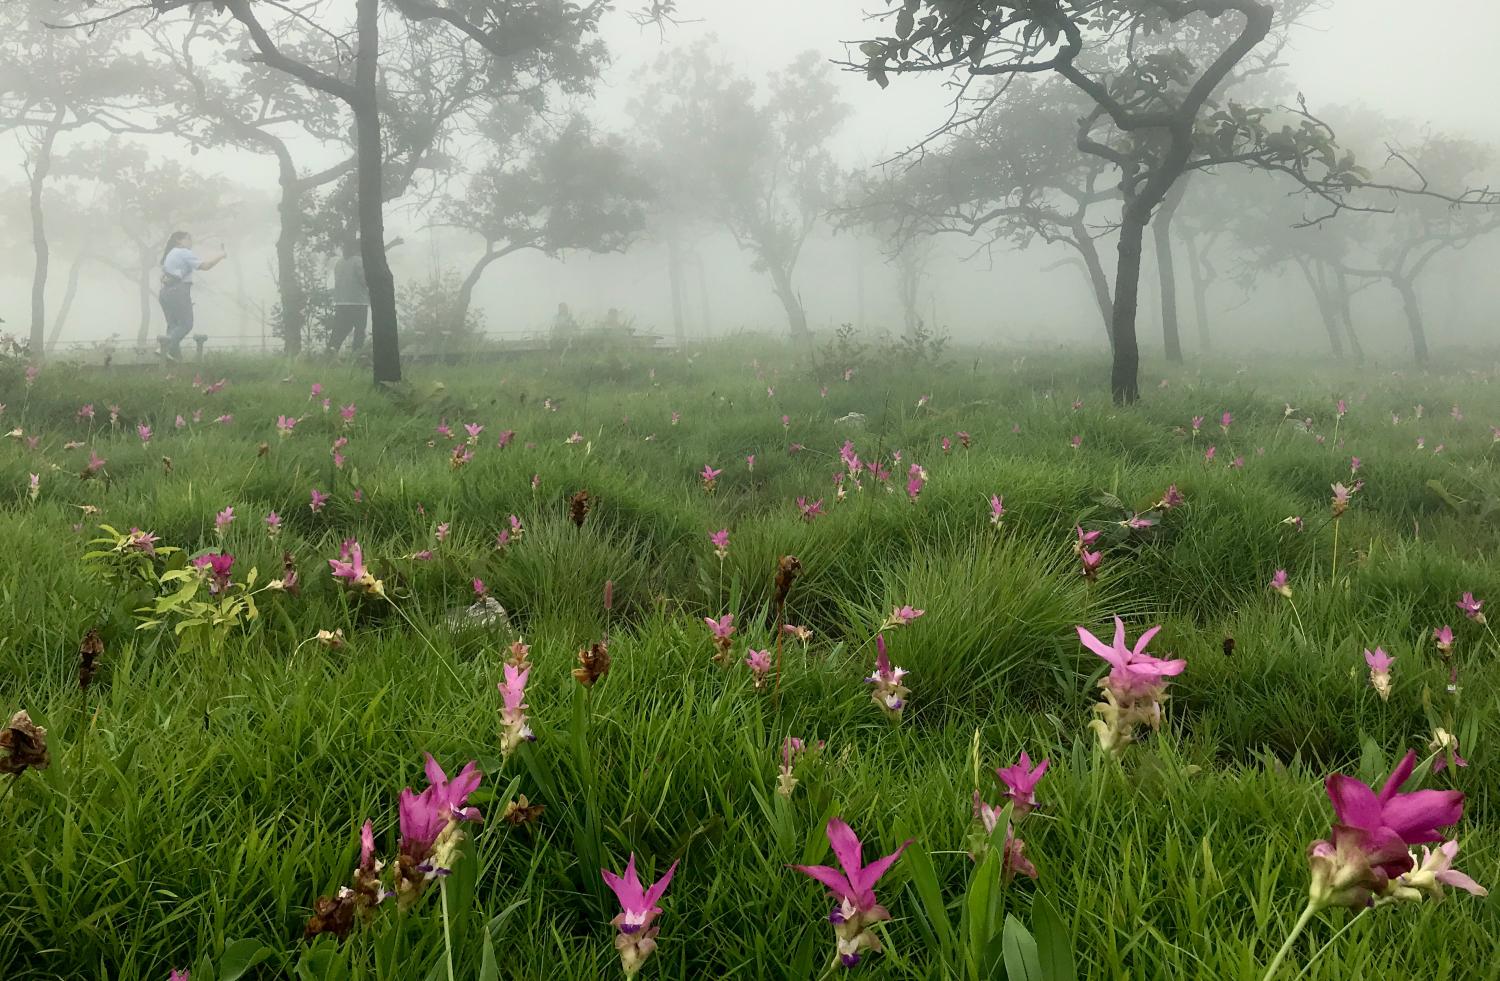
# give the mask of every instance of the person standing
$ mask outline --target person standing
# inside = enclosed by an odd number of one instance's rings
[[[334,265],[333,305],[334,311],[328,342],[329,353],[337,354],[345,340],[352,334],[351,351],[358,355],[364,345],[368,319],[369,299],[359,241],[352,240],[345,244],[342,257]]]
[[[209,270],[225,258],[228,252],[222,248],[218,255],[203,260],[193,250],[192,235],[183,231],[176,231],[170,236],[164,252],[161,264],[162,277],[159,299],[167,325],[163,354],[173,361],[181,357],[181,341],[193,332],[194,320],[192,296],[192,285],[194,273],[199,270]]]

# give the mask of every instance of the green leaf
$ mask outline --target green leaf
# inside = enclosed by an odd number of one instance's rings
[[[1044,894],[1036,894],[1032,907],[1032,928],[1036,942],[1038,959],[1045,981],[1077,981],[1077,972],[1071,934],[1057,910]]]
[[[481,955],[481,965],[477,981],[499,981],[499,970],[492,939],[488,931],[485,931]]]
[[[253,967],[273,955],[274,951],[259,940],[246,938],[228,943],[220,959],[218,974],[219,981],[237,981]]]
[[[943,900],[941,889],[930,854],[920,848],[911,848],[904,854],[904,864],[911,875],[913,884],[920,898],[923,912],[933,931],[938,937],[943,950],[956,954],[956,937]]]
[[[1022,923],[1013,916],[1006,916],[1003,932],[1003,952],[1007,981],[1051,981],[1043,975],[1038,955],[1038,944]]]

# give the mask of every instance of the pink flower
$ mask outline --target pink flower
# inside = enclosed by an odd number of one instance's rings
[[[1221,430],[1227,434],[1229,428],[1233,421],[1232,413],[1225,411],[1221,417]]]
[[[1388,700],[1392,689],[1391,682],[1391,667],[1395,659],[1378,647],[1372,652],[1366,648],[1364,652],[1364,658],[1370,672],[1370,683],[1382,700]]]
[[[1467,768],[1468,762],[1459,753],[1459,739],[1443,727],[1435,729],[1433,738],[1427,748],[1435,757],[1432,773],[1440,773],[1451,765],[1460,768]]]
[[[735,617],[731,614],[726,614],[717,619],[704,617],[704,622],[710,627],[713,637],[719,641],[728,641],[734,632],[733,622]]]
[[[989,503],[990,503],[991,514],[990,519],[992,526],[999,527],[1006,512],[1003,501],[1003,496],[999,495],[991,495]]]
[[[715,553],[721,561],[726,558],[729,550],[729,532],[726,528],[719,531],[711,533],[709,538],[715,549]]]
[[[436,528],[435,535],[436,540],[440,543],[445,541],[449,537],[451,526],[448,522],[438,523]]]
[[[1167,510],[1180,506],[1185,503],[1185,499],[1178,489],[1175,484],[1171,484],[1167,489],[1157,507]]]
[[[604,881],[615,894],[622,910],[610,922],[620,930],[614,943],[620,954],[622,967],[627,977],[635,976],[656,947],[656,939],[659,929],[651,923],[663,910],[657,905],[670,884],[678,864],[675,860],[665,874],[649,888],[643,887],[636,872],[634,854],[631,852],[623,876],[618,876],[607,870],[601,870]]]
[[[881,629],[888,629],[892,627],[909,625],[917,619],[924,615],[926,611],[922,609],[916,609],[908,605],[902,605],[893,608],[892,612]]]
[[[502,449],[508,447],[513,440],[516,434],[514,430],[504,430],[499,435],[497,442],[497,448]]]
[[[284,439],[292,435],[298,420],[284,415],[279,415],[276,422],[276,426],[279,436]]]
[[[1007,823],[1002,858],[1002,880],[1008,882],[1019,874],[1035,879],[1038,875],[1036,868],[1025,855],[1025,843],[1015,835],[1013,824]],[[980,845],[969,853],[977,861],[983,854],[996,830],[1005,807],[990,805],[984,802],[976,789],[973,798],[974,815],[983,830],[983,836]]]
[[[1196,434],[1200,431],[1204,421],[1204,416],[1192,416],[1191,423],[1192,432]]]
[[[1457,791],[1422,790],[1404,793],[1400,789],[1410,778],[1416,766],[1416,752],[1408,752],[1378,792],[1354,778],[1339,774],[1329,776],[1325,785],[1337,819],[1329,839],[1315,842],[1308,848],[1312,873],[1311,900],[1316,909],[1331,906],[1364,907],[1376,896],[1386,893],[1393,879],[1413,870],[1416,863],[1408,850],[1409,845],[1433,843],[1445,840],[1438,829],[1458,823],[1462,815],[1464,795]]]
[[[315,513],[319,512],[323,509],[331,495],[322,493],[314,487],[310,492],[310,509]]]
[[[950,452],[952,447],[952,440],[947,436],[943,436],[940,441],[941,451],[946,454]]]
[[[767,676],[771,670],[772,664],[769,650],[761,650],[749,649],[744,662],[752,672],[755,688],[760,689],[764,687]]]
[[[838,904],[829,917],[835,931],[838,957],[844,967],[853,967],[859,963],[862,950],[881,951],[881,943],[869,927],[892,917],[878,901],[873,889],[880,879],[913,841],[909,838],[893,852],[865,865],[862,856],[862,844],[851,828],[840,818],[829,819],[825,830],[840,867],[792,865],[825,886]]]
[[[1362,462],[1360,458],[1354,455],[1351,459],[1350,468],[1351,474],[1357,474],[1362,466]]]
[[[350,540],[341,549],[341,558],[328,560],[332,574],[337,579],[341,579],[347,587],[363,593],[384,596],[383,585],[363,563],[362,549],[358,542]]]
[[[481,599],[487,595],[487,588],[482,579],[476,577],[472,581],[472,587],[476,597]]]
[[[309,400],[319,399],[322,397],[323,387],[320,383],[315,382],[311,384]]]
[[[910,690],[904,683],[904,677],[909,673],[900,667],[893,667],[889,659],[883,635],[876,635],[877,658],[875,671],[864,680],[872,686],[871,699],[893,721],[900,721]]]
[[[88,461],[85,468],[84,476],[94,476],[105,466],[106,460],[98,456],[96,452],[91,447]]]
[[[789,429],[790,423],[790,416],[785,414],[781,418],[781,420],[784,430]],[[1497,433],[1500,433],[1500,429],[1497,429]],[[1500,437],[1496,438],[1500,440]]]
[[[232,523],[235,517],[233,506],[229,506],[217,514],[215,520],[216,533],[222,535]]]
[[[1080,448],[1083,440],[1082,435],[1075,435],[1071,437],[1070,443],[1072,448],[1076,450]]]
[[[153,434],[151,428],[147,425],[143,423],[137,425],[137,435],[143,444],[150,442]]]
[[[93,404],[84,404],[77,412],[77,416],[80,420],[91,421],[95,418],[95,410]]]
[[[446,439],[453,439],[452,430],[444,417],[436,428],[435,426],[435,432]]]
[[[397,891],[404,907],[414,900],[425,882],[450,870],[461,837],[460,822],[478,822],[483,820],[478,809],[467,805],[467,799],[480,785],[482,777],[476,762],[471,761],[451,780],[429,753],[424,767],[429,786],[419,794],[405,787],[398,797],[401,867]],[[419,878],[408,873],[407,869],[421,874]]]
[[[274,537],[280,530],[282,523],[282,519],[277,512],[272,511],[265,517],[264,522],[270,535]]]
[[[1216,446],[1209,446],[1205,452],[1204,458],[1206,462],[1212,463],[1216,457]]]
[[[1433,634],[1436,645],[1441,652],[1446,653],[1451,652],[1454,641],[1454,637],[1451,628],[1447,625],[1435,629]]]
[[[470,423],[464,426],[469,442],[473,443],[477,442],[478,438],[485,428],[482,424]]]
[[[1335,518],[1339,517],[1347,510],[1352,494],[1358,490],[1358,484],[1353,488],[1347,487],[1341,483],[1331,485],[1332,495],[1332,513]]]
[[[501,712],[502,731],[501,742],[502,755],[505,759],[522,743],[536,740],[524,712],[529,706],[524,702],[525,690],[528,679],[530,667],[507,663],[503,666],[504,680],[496,685],[502,696],[503,706]]]
[[[710,465],[706,464],[700,474],[702,480],[706,491],[712,491],[715,487],[717,478],[723,473],[722,469],[715,469]]]
[[[1336,407],[1336,411],[1337,415],[1340,419],[1346,415],[1348,410],[1347,404],[1344,399],[1340,398],[1337,402]]]
[[[1482,612],[1483,601],[1475,599],[1472,593],[1466,591],[1456,605],[1468,619],[1481,624],[1485,623],[1485,617]]]
[[[809,503],[805,497],[798,497],[796,503],[804,519],[810,522],[818,517],[822,516],[824,512],[823,507],[824,503],[821,498]]]
[[[179,413],[175,418],[174,424],[175,428],[180,430],[187,425],[185,418]]]
[[[756,458],[754,454],[751,454],[746,456],[747,471],[753,472]]]
[[[234,561],[233,556],[221,552],[204,554],[195,558],[192,563],[209,581],[210,595],[216,595],[224,591],[230,584],[231,569]]]
[[[1283,569],[1277,569],[1271,580],[1269,588],[1283,596],[1290,599],[1293,594],[1288,582],[1288,573]]]
[[[1033,768],[1031,760],[1024,750],[1020,756],[1018,763],[1012,766],[995,770],[996,776],[1005,788],[1005,796],[1012,802],[1014,815],[1018,819],[1023,817],[1038,806],[1035,796],[1035,789],[1051,762],[1045,758]]]
[[[180,971],[174,968],[170,972],[168,981],[190,981],[190,970],[184,970]]]
[[[350,425],[354,422],[357,410],[355,404],[348,404],[350,405],[341,406],[339,412],[343,422],[346,426]]]
[[[1124,621],[1118,615],[1115,619],[1116,630],[1112,643],[1107,645],[1081,626],[1075,628],[1084,646],[1110,664],[1112,669],[1105,681],[1116,694],[1122,696],[1138,696],[1144,694],[1158,694],[1167,684],[1166,679],[1181,674],[1186,665],[1185,659],[1164,660],[1146,653],[1145,649],[1161,628],[1156,625],[1143,633],[1133,647],[1126,647]]]

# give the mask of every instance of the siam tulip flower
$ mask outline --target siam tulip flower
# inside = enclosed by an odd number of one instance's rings
[[[942,436],[940,442],[941,449],[944,454],[947,454],[951,452],[952,442],[948,436]]]
[[[318,630],[314,638],[319,643],[331,649],[339,649],[346,645],[343,630],[339,628],[332,631],[324,629]]]
[[[1023,750],[1017,763],[1009,767],[995,769],[996,776],[1005,789],[1005,795],[1011,803],[1016,820],[1024,817],[1038,806],[1035,796],[1035,789],[1051,762],[1045,758],[1034,767],[1027,753]]]
[[[960,431],[956,434],[958,438],[961,446],[966,450],[971,449],[971,435],[965,431]]]
[[[1464,419],[1464,415],[1461,409],[1458,405],[1453,405],[1450,413],[1453,419],[1460,422]]]
[[[1082,435],[1073,435],[1070,441],[1071,447],[1075,450],[1080,449],[1083,439]]]
[[[784,431],[789,430],[790,424],[790,419],[789,415],[784,414],[781,419]]]
[[[180,430],[187,425],[185,418],[179,413],[175,418],[174,424],[175,428]]]
[[[1482,611],[1484,601],[1476,600],[1471,592],[1465,592],[1456,605],[1468,619],[1482,625],[1486,623],[1486,618]]]
[[[1414,869],[1416,862],[1408,850],[1409,845],[1435,843],[1445,841],[1438,829],[1456,824],[1462,816],[1464,795],[1457,791],[1424,790],[1400,792],[1416,767],[1416,752],[1408,752],[1378,792],[1354,778],[1334,773],[1325,785],[1337,819],[1329,839],[1314,842],[1308,850],[1311,869],[1310,905],[1314,910],[1335,906],[1359,908],[1388,893],[1394,880]]]
[[[1459,851],[1459,842],[1455,839],[1443,843],[1437,850],[1429,850],[1424,844],[1420,864],[1410,872],[1402,874],[1389,893],[1389,899],[1419,901],[1426,896],[1436,902],[1445,897],[1441,886],[1447,885],[1480,897],[1487,896],[1487,890],[1466,874],[1451,867]]]
[[[77,412],[77,418],[82,421],[87,421],[91,422],[95,417],[95,410],[93,404],[84,404]]]
[[[117,424],[122,411],[118,405],[111,405],[109,408],[110,422],[112,427]]]
[[[171,968],[168,981],[190,981],[191,970],[179,970],[175,968]]]
[[[503,668],[504,680],[496,685],[502,695],[503,705],[501,712],[501,743],[502,757],[507,758],[521,743],[535,741],[535,736],[528,724],[525,711],[529,706],[523,701],[530,668],[529,664],[523,667],[505,663]]]
[[[143,423],[137,425],[137,435],[143,444],[148,444],[151,440],[153,434],[151,428],[147,425]]]
[[[230,575],[234,557],[223,552],[203,554],[193,559],[193,564],[209,583],[210,595],[217,595],[227,589],[231,582]]]
[[[1193,416],[1191,420],[1191,426],[1192,432],[1195,436],[1199,433],[1204,422],[1204,416]]]
[[[615,894],[622,911],[609,922],[619,930],[614,943],[620,954],[622,967],[627,978],[634,977],[654,950],[659,929],[651,923],[662,911],[657,905],[669,886],[678,864],[675,860],[665,874],[649,888],[643,887],[636,872],[634,854],[631,853],[623,876],[618,876],[607,870],[601,870],[604,881]]]
[[[496,446],[500,449],[504,449],[508,447],[513,440],[516,434],[515,430],[504,430],[499,435]]]
[[[1336,413],[1338,418],[1341,419],[1347,414],[1348,408],[1345,399],[1341,398],[1337,400],[1336,407]]]
[[[476,444],[480,435],[485,428],[482,424],[470,423],[464,426],[468,439],[469,444]]]
[[[121,550],[132,550],[148,556],[156,556],[156,545],[160,541],[159,536],[142,530],[136,527],[132,527],[122,543]]]
[[[927,481],[927,475],[925,470],[917,464],[912,464],[910,468],[906,490],[910,503],[916,503]]]
[[[1439,727],[1434,729],[1434,735],[1428,746],[1428,750],[1436,757],[1432,772],[1439,773],[1451,766],[1461,768],[1468,767],[1468,762],[1459,753],[1459,739],[1446,729]]]
[[[860,962],[863,951],[878,952],[883,948],[870,926],[891,919],[890,913],[878,902],[873,889],[879,880],[913,841],[909,838],[893,852],[865,865],[862,856],[862,844],[849,825],[836,816],[827,822],[826,833],[840,867],[795,865],[791,866],[826,886],[838,904],[829,917],[836,936],[836,953],[839,963],[846,968],[854,967]]]
[[[1443,626],[1435,629],[1433,634],[1436,645],[1439,650],[1445,657],[1451,653],[1454,641],[1452,630],[1447,624]]]
[[[530,481],[531,488],[534,492],[538,490],[540,485],[540,473],[534,473]]]
[[[681,412],[673,410],[670,414],[670,425],[675,426],[679,424],[681,416]]]
[[[339,413],[345,427],[352,425],[355,419],[357,410],[356,405],[351,403],[351,404],[340,407]]]
[[[1232,469],[1243,469],[1245,463],[1245,459],[1243,455],[1238,455],[1230,462],[1229,467]]]
[[[809,642],[812,636],[812,630],[804,626],[788,624],[784,624],[782,628],[783,632],[798,639],[805,645]]]
[[[40,373],[40,367],[36,365],[28,365],[25,371],[25,384],[28,389],[34,384]]]
[[[213,420],[217,424],[225,425],[233,422],[233,414],[221,414]]]
[[[1395,659],[1389,655],[1381,648],[1377,647],[1373,653],[1367,648],[1364,652],[1364,658],[1370,672],[1370,684],[1383,701],[1387,701],[1392,691],[1391,668]]]
[[[729,551],[729,531],[724,529],[719,531],[711,533],[709,538],[714,547],[715,553],[721,562],[726,559]]]
[[[882,631],[896,627],[909,625],[917,619],[924,615],[926,611],[922,609],[916,609],[908,605],[894,606],[892,612],[880,628]]]
[[[764,688],[767,676],[772,668],[772,663],[769,650],[760,650],[748,649],[744,662],[752,672],[754,687],[759,690]]]
[[[1351,457],[1350,469],[1351,475],[1358,473],[1362,466],[1362,462],[1360,458],[1356,456]]]
[[[457,444],[450,457],[450,468],[456,471],[471,462],[473,458],[472,450],[465,444]]]
[[[1445,449],[1445,443],[1439,443],[1433,450],[1434,455],[1441,454]]]
[[[86,445],[83,441],[68,441],[63,446],[63,450],[67,451],[80,448]]]
[[[726,667],[732,660],[732,637],[734,633],[734,614],[725,614],[717,619],[705,617],[704,621],[710,628],[716,652],[712,659]]]
[[[1332,514],[1335,519],[1341,516],[1347,510],[1352,494],[1356,492],[1359,487],[1350,488],[1340,483],[1336,483],[1330,486],[1333,493],[1332,504]]]
[[[785,798],[790,798],[799,781],[794,775],[794,767],[797,759],[808,750],[802,739],[788,736],[784,739],[781,754],[781,760],[778,766],[777,794]],[[816,748],[821,748],[823,744],[819,742]]]
[[[290,437],[293,433],[298,421],[296,418],[288,417],[284,415],[278,415],[276,425],[278,436],[283,439]]]
[[[471,585],[477,599],[482,600],[488,595],[487,587],[483,580],[477,577],[472,580]]]
[[[711,493],[715,488],[717,478],[723,473],[722,469],[715,469],[710,465],[706,464],[700,474],[702,480],[704,485],[704,490]]]
[[[453,433],[445,417],[435,429],[436,434],[441,436],[446,439],[453,439]]]
[[[331,495],[322,493],[314,487],[310,492],[310,508],[312,512],[317,513],[323,510]]]
[[[91,448],[90,450],[89,459],[83,472],[83,477],[91,477],[95,475],[103,469],[106,463],[105,459],[98,456],[96,452]]]
[[[1425,437],[1419,436],[1416,441],[1416,449],[1419,451],[1425,449]]]
[[[475,762],[471,761],[451,780],[429,753],[424,764],[429,786],[418,795],[409,788],[402,789],[398,801],[400,837],[396,887],[399,908],[406,910],[419,898],[427,882],[450,871],[463,835],[459,825],[463,822],[479,822],[482,818],[477,808],[467,806],[467,799],[478,787],[483,777]]]
[[[1081,573],[1086,580],[1090,582],[1096,581],[1103,559],[1102,551],[1089,551],[1085,549],[1078,552]]]
[[[999,528],[1006,513],[1002,495],[991,495],[989,503],[991,512],[990,521],[993,527]]]
[[[892,722],[898,722],[901,718],[910,691],[903,681],[908,672],[899,667],[893,667],[889,659],[883,635],[877,634],[876,641],[877,652],[876,669],[865,681],[872,686],[871,698]]]
[[[1220,428],[1226,435],[1233,421],[1233,417],[1231,413],[1227,411],[1222,414],[1220,424]]]
[[[1210,463],[1214,462],[1216,455],[1216,446],[1211,445],[1207,449],[1204,456],[1205,462]]]
[[[310,391],[309,400],[317,400],[322,397],[323,387],[320,383],[315,382],[311,384]]]
[[[38,499],[40,490],[40,475],[37,473],[28,473],[28,496],[30,500],[34,502]]]
[[[1180,506],[1185,503],[1185,499],[1175,484],[1171,484],[1155,507],[1165,510],[1169,510]]]
[[[824,514],[824,503],[821,498],[809,503],[805,497],[798,497],[796,502],[797,506],[805,520],[810,522]]]
[[[1288,580],[1288,573],[1283,569],[1277,569],[1274,574],[1268,587],[1273,591],[1288,599],[1292,599],[1293,593]]]
[[[449,537],[451,526],[448,522],[438,523],[435,532],[435,537],[438,543],[442,543]]]
[[[364,566],[362,549],[357,541],[349,541],[341,551],[341,559],[332,559],[328,560],[333,576],[344,581],[345,586],[363,594],[376,595],[384,598],[383,584]]]
[[[216,515],[215,520],[215,526],[216,534],[222,537],[235,518],[234,510],[233,506],[228,506]]]
[[[768,385],[766,390],[768,399],[773,398],[775,395],[774,388]]]
[[[979,824],[978,833],[971,836],[970,858],[978,862],[986,854],[1005,807],[986,804],[976,790],[973,796],[974,818]],[[1036,868],[1025,855],[1025,843],[1015,835],[1014,825],[1008,822],[1005,831],[1001,871],[1002,881],[1008,882],[1019,874],[1035,879],[1038,875]]]
[[[1136,514],[1121,522],[1121,525],[1132,530],[1143,530],[1153,527],[1159,523],[1159,519],[1148,514]]]
[[[916,404],[916,408],[920,409],[923,408],[930,403],[931,395],[927,394],[919,397]]]
[[[1181,674],[1187,665],[1183,659],[1165,660],[1146,653],[1145,648],[1161,628],[1157,625],[1143,633],[1133,648],[1126,646],[1123,620],[1116,616],[1113,642],[1107,645],[1081,626],[1076,628],[1082,644],[1110,664],[1112,669],[1099,683],[1106,699],[1094,706],[1094,712],[1101,717],[1090,724],[1099,737],[1101,748],[1118,757],[1133,740],[1136,727],[1142,724],[1159,730],[1161,719],[1161,707],[1170,678]]]

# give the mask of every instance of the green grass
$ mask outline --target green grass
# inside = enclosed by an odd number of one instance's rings
[[[680,860],[645,977],[818,978],[833,951],[824,890],[786,865],[826,860],[825,819],[841,815],[875,848],[917,841],[881,884],[887,952],[858,969],[872,978],[962,978],[952,924],[972,926],[977,874],[966,853],[975,732],[986,772],[1025,751],[1053,761],[1020,832],[1040,874],[995,892],[989,912],[1036,926],[1055,908],[1084,978],[1258,979],[1307,899],[1306,848],[1332,821],[1322,778],[1338,769],[1374,781],[1409,747],[1423,752],[1436,724],[1455,729],[1471,766],[1426,778],[1467,793],[1460,866],[1488,886],[1500,881],[1500,827],[1495,780],[1500,646],[1453,606],[1464,590],[1500,603],[1499,374],[1456,365],[1425,372],[1282,365],[1148,370],[1149,398],[1130,410],[1110,406],[1097,357],[960,351],[949,364],[835,363],[819,373],[800,352],[744,342],[673,354],[530,356],[497,365],[418,369],[400,392],[377,392],[350,368],[231,360],[202,367],[202,380],[230,383],[205,395],[185,368],[171,376],[50,366],[28,387],[18,365],[0,366],[1,422],[26,434],[0,445],[0,712],[24,708],[47,730],[54,762],[0,790],[0,978],[164,979],[174,965],[215,981],[256,951],[244,978],[446,978],[437,889],[405,916],[387,908],[342,944],[301,940],[313,900],[347,882],[366,816],[386,857],[395,855],[397,791],[421,784],[424,751],[452,769],[477,758],[486,778],[474,801],[485,813],[449,886],[456,978],[597,978],[620,971],[600,865],[619,871],[633,850],[645,876]],[[110,584],[82,558],[99,523],[147,529],[191,555],[218,547],[213,515],[231,504],[238,516],[223,538],[239,579],[279,577],[288,551],[302,579],[301,594],[258,594],[259,617],[204,644],[136,624],[150,591]],[[1495,978],[1500,918],[1488,900],[1463,895],[1367,912],[1306,970],[1304,978]],[[1154,649],[1186,658],[1160,733],[1132,746],[1121,764],[1100,755],[1087,726],[1102,664],[1077,644],[1075,623],[1102,633],[1117,613],[1138,632],[1163,623]],[[787,643],[779,695],[754,690],[745,666],[716,667],[703,616],[736,614],[736,649],[773,646],[774,567],[788,553],[804,563],[785,616],[814,630],[811,644]],[[520,634],[533,646],[528,710],[538,740],[501,761],[496,685],[507,645]],[[873,635],[893,607],[907,602],[927,615],[886,634],[894,661],[910,670],[911,706],[893,726],[868,699]],[[338,588],[325,561],[356,537],[395,602],[361,601]],[[888,486],[869,479],[837,503],[833,478],[845,438],[865,457],[903,452]],[[783,736],[825,739],[789,801],[773,792]],[[508,609],[511,629],[455,628],[448,613],[471,602],[475,577]],[[569,677],[578,648],[608,635],[613,671],[587,694]],[[1340,526],[1336,579],[1328,485],[1348,478],[1354,455],[1367,482]],[[1144,512],[1172,483],[1188,501],[1144,533],[1122,529],[1120,506]],[[1103,574],[1086,583],[1071,549],[1076,525],[1105,531]],[[1379,645],[1396,656],[1394,695],[1383,703],[1370,688],[1360,651]],[[1440,624],[1454,625],[1463,688],[1455,705],[1430,638]],[[471,463],[454,470],[441,419],[485,424]],[[1293,951],[1289,979],[1353,914],[1323,913]],[[78,641],[96,626],[107,646],[97,681],[78,690]],[[547,808],[536,825],[508,828],[499,813],[519,793]],[[585,488],[596,501],[581,529],[568,520],[567,498]],[[913,460],[931,477],[916,504],[903,491]],[[503,553],[493,543],[514,513],[527,530]],[[1292,603],[1266,588],[1276,568],[1291,572]],[[96,480],[79,479],[91,447],[108,462]],[[796,498],[824,499],[825,517],[803,521]],[[342,650],[308,642],[320,628],[345,632]],[[729,558],[715,559],[708,532],[731,530]],[[725,470],[711,495],[696,476],[706,463]],[[1003,527],[989,524],[989,494],[1006,496]],[[289,439],[275,435],[279,414],[304,416]],[[321,513],[307,507],[312,487],[333,495]],[[307,395],[314,381],[334,400],[331,413]],[[335,470],[329,448],[343,434],[347,464]],[[274,508],[285,528],[272,540],[262,520]],[[1334,438],[1337,398],[1351,402]],[[336,407],[358,405],[347,431]]]

